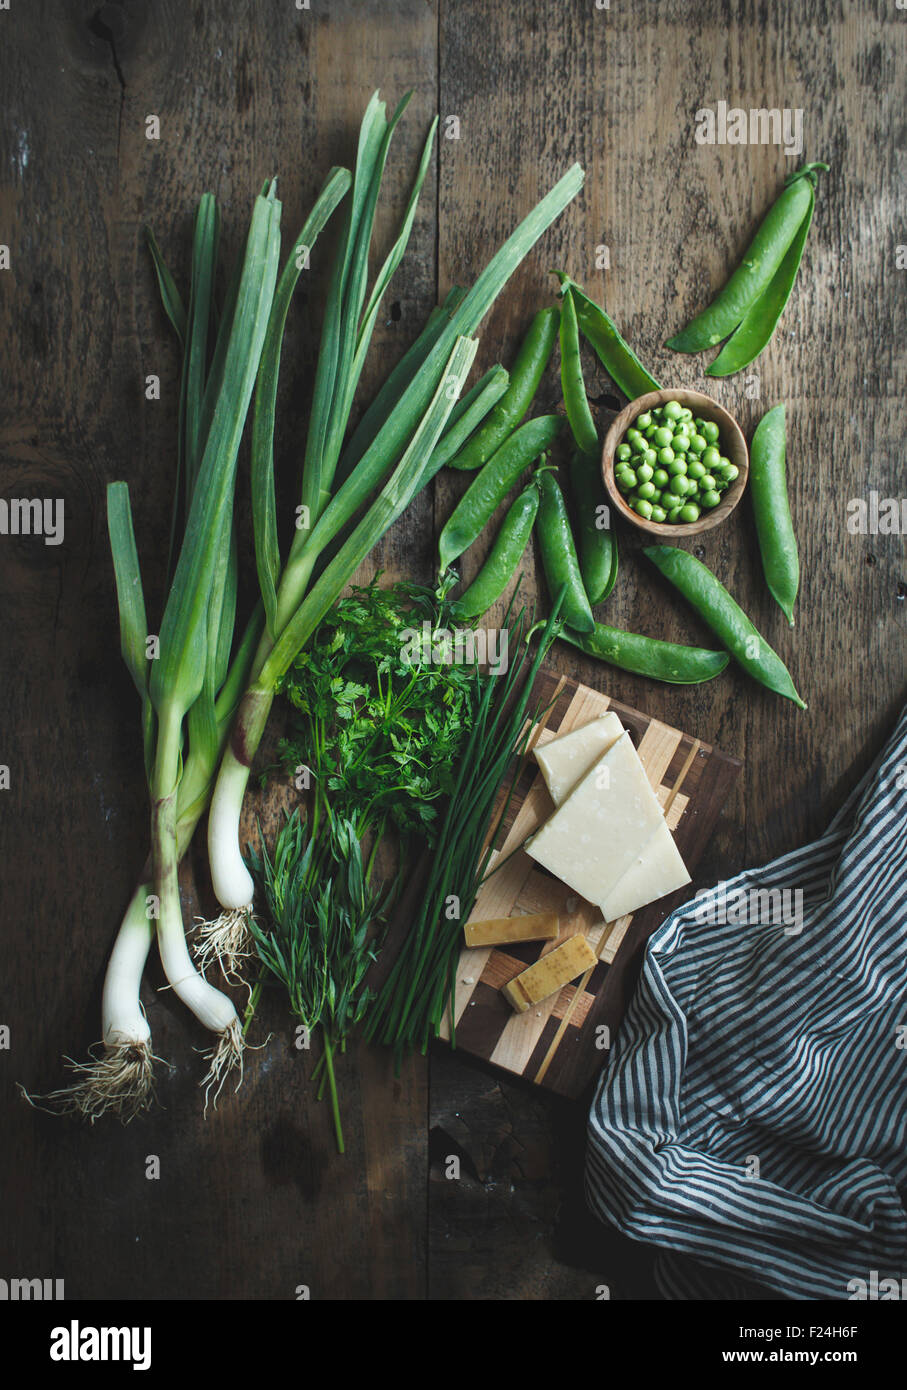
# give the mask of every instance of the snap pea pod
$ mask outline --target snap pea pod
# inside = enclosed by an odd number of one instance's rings
[[[578,324],[573,296],[569,286],[564,291],[561,311],[560,332],[561,379],[565,410],[577,448],[582,452],[593,455],[598,453],[598,434],[588,402],[583,377],[580,350]]]
[[[552,471],[540,471],[537,476],[540,498],[537,525],[542,562],[550,595],[555,596],[563,586],[565,591],[560,614],[567,625],[579,632],[591,632],[595,625],[589,601],[584,587],[575,545],[562,492]]]
[[[788,499],[786,480],[785,406],[781,404],[768,411],[760,421],[753,436],[750,462],[749,485],[764,573],[769,590],[787,617],[790,626],[794,626],[793,609],[799,586],[799,559]]]
[[[536,482],[531,482],[510,507],[484,564],[472,583],[454,604],[453,611],[457,619],[476,619],[482,616],[503,593],[525,551],[539,507],[539,490]]]
[[[804,177],[811,186],[811,196],[803,221],[765,293],[759,296],[706,372],[706,376],[729,376],[734,372],[738,372],[755,360],[771,338],[794,286],[815,209],[816,169],[828,169],[828,164],[807,164],[796,177]]]
[[[813,194],[801,225],[775,275],[765,291],[753,304],[715,359],[706,370],[705,374],[714,377],[724,377],[741,370],[755,360],[770,340],[791,293],[798,272],[813,214],[815,199]]]
[[[554,415],[535,417],[515,430],[480,471],[459,502],[442,530],[439,542],[440,569],[442,574],[454,560],[473,543],[521,474],[554,441],[562,426],[562,418]]]
[[[448,464],[507,389],[509,381],[509,373],[499,364],[492,367],[463,397],[452,409],[447,425],[432,454],[432,466],[437,471]]]
[[[609,510],[600,469],[598,434],[588,402],[582,370],[578,324],[572,288],[568,285],[564,287],[560,327],[561,374],[565,410],[577,448],[569,468],[576,517],[580,572],[590,605],[602,601],[611,591],[616,580],[618,558],[616,539],[609,525],[601,526],[602,519],[610,523]]]
[[[767,688],[791,700],[801,708],[807,708],[797,692],[786,666],[758,631],[748,617],[712,572],[691,554],[675,547],[655,546],[645,548],[644,553],[670,582],[678,589],[711,629],[745,672]]]
[[[615,324],[603,309],[585,294],[581,287],[564,272],[555,270],[562,287],[562,294],[568,287],[572,295],[579,329],[595,351],[610,378],[622,393],[630,400],[654,390],[659,390],[660,386],[643,365],[621,335]]]
[[[577,529],[579,564],[585,590],[591,606],[600,603],[610,595],[616,581],[618,566],[618,552],[616,532],[611,527],[610,505],[605,491],[598,456],[576,451],[570,460],[569,471]]]
[[[730,659],[727,653],[669,642],[622,630],[597,622],[591,633],[578,633],[565,628],[559,633],[560,638],[586,653],[627,672],[674,684],[697,684],[714,678],[726,668]]]
[[[531,404],[552,352],[558,329],[559,309],[555,306],[548,306],[535,315],[511,370],[509,387],[490,413],[487,419],[450,462],[451,467],[464,470],[475,470],[486,464],[515,429]]]
[[[681,331],[665,345],[677,352],[692,353],[716,346],[737,328],[749,311],[773,280],[812,205],[814,166],[808,165],[791,177],[763,220],[737,268],[712,302]]]

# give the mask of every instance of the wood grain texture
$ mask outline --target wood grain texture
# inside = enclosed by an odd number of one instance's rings
[[[429,1195],[431,1214],[429,1297],[434,1300],[553,1301],[593,1301],[603,1296],[655,1298],[646,1248],[609,1232],[589,1218],[582,1195],[586,1121],[583,1108],[552,1094],[514,1082],[479,1063],[461,1064],[454,1053],[439,1050],[432,1060],[432,1086]]]
[[[556,644],[553,662],[562,670],[670,724],[695,731],[746,763],[695,875],[697,887],[769,858],[817,835],[883,743],[907,691],[907,561],[903,536],[860,536],[846,531],[846,503],[874,488],[884,497],[903,493],[897,415],[905,384],[905,300],[895,249],[907,210],[907,190],[897,139],[907,34],[896,9],[877,2],[856,8],[831,0],[793,6],[774,0],[671,0],[658,3],[547,7],[533,0],[493,7],[474,0],[441,7],[440,110],[463,114],[462,139],[441,146],[439,273],[442,287],[477,265],[502,233],[504,211],[547,187],[574,157],[586,166],[586,186],[485,322],[477,368],[508,357],[534,311],[552,298],[548,266],[562,266],[605,306],[647,366],[661,382],[706,390],[740,420],[749,438],[762,412],[783,399],[788,405],[788,474],[803,577],[793,633],[764,588],[749,504],[691,548],[722,579],[806,688],[810,709],[805,715],[730,670],[718,680],[688,689],[658,685],[596,664]],[[828,161],[798,282],[772,343],[748,372],[717,382],[703,376],[710,355],[678,356],[662,344],[708,302],[734,266],[792,166],[816,158]],[[608,624],[707,646],[710,633],[639,555],[641,538],[623,527],[618,585],[601,614]],[[791,161],[777,147],[698,145],[694,138],[695,112],[723,100],[734,106],[803,108],[804,153]],[[590,352],[584,357],[590,398],[620,404]],[[464,479],[438,482],[436,526],[443,523]],[[529,599],[542,589],[537,553],[527,553],[522,590]],[[542,385],[538,410],[557,406],[556,364]],[[464,556],[464,575],[473,578],[488,542]],[[632,978],[633,954],[624,952],[613,969]],[[595,247],[609,247],[610,269],[596,270]],[[612,416],[602,403],[597,412],[601,432]],[[437,1207],[442,1230],[450,1211]],[[582,1222],[571,1233],[582,1244]]]
[[[81,1056],[97,1034],[102,968],[147,843],[135,697],[119,661],[102,503],[106,481],[125,476],[132,491],[150,611],[159,612],[174,453],[177,364],[140,236],[148,219],[172,263],[185,276],[194,201],[209,187],[224,201],[226,247],[237,249],[254,189],[277,170],[288,235],[297,229],[330,163],[350,158],[363,105],[377,85],[391,101],[413,86],[413,105],[397,135],[378,227],[385,247],[431,114],[460,116],[460,140],[443,139],[423,193],[407,263],[394,282],[375,336],[374,370],[386,369],[409,343],[439,291],[473,278],[506,233],[575,157],[587,167],[586,189],[522,268],[484,325],[477,367],[512,359],[519,336],[552,289],[548,266],[562,265],[608,308],[640,355],[664,383],[703,387],[706,357],[674,357],[661,344],[710,298],[742,251],[791,164],[776,148],[696,145],[694,112],[719,102],[804,109],[805,159],[829,159],[798,283],[774,341],[756,364],[760,395],[748,395],[743,375],[706,386],[751,431],[764,408],[788,402],[790,483],[804,579],[793,633],[763,589],[748,503],[697,547],[789,663],[811,706],[805,716],[732,672],[701,688],[658,687],[558,649],[559,668],[744,759],[747,768],[702,856],[697,884],[761,861],[818,833],[883,741],[905,693],[904,537],[849,534],[844,518],[848,498],[902,492],[905,296],[895,257],[907,219],[900,130],[907,27],[894,5],[833,0],[670,0],[551,6],[533,0],[392,0],[262,4],[14,2],[0,14],[0,245],[10,246],[11,270],[0,272],[0,493],[64,498],[67,541],[60,547],[0,536],[1,762],[11,767],[11,790],[0,792],[3,1021],[11,1027],[11,1050],[0,1052],[3,1105],[1,1270],[63,1276],[71,1296],[289,1298],[306,1282],[315,1298],[423,1297],[430,1233],[432,1298],[589,1298],[602,1280],[620,1297],[649,1291],[638,1250],[621,1241],[593,1249],[581,1197],[582,1115],[439,1051],[432,1063],[431,1125],[451,1125],[458,1111],[501,1159],[469,1187],[432,1176],[426,1231],[428,1088],[423,1061],[390,1078],[382,1056],[352,1052],[341,1064],[349,1155],[337,1162],[328,1120],[306,1095],[307,1064],[277,1003],[265,1003],[259,1037],[276,1030],[269,1049],[251,1057],[243,1092],[200,1121],[198,1036],[152,973],[145,995],[158,1049],[176,1067],[164,1083],[166,1110],[130,1127],[81,1130],[26,1110],[12,1086],[55,1084],[62,1050]],[[621,575],[604,615],[613,624],[706,646],[709,634],[639,557],[636,537],[621,532]],[[278,458],[291,473],[300,459],[324,278],[317,262],[291,314],[280,394]],[[433,540],[465,478],[439,481],[393,529],[375,557],[391,573],[431,574]],[[587,379],[604,427],[613,390],[590,360]],[[187,915],[208,892],[194,861],[183,875]],[[539,394],[539,410],[558,406],[554,368]],[[146,374],[161,375],[162,402],[143,400]],[[146,115],[161,116],[161,142],[145,140]],[[293,490],[282,490],[281,532],[288,533]],[[100,9],[117,31],[113,46],[93,21]],[[144,1178],[147,1154],[161,1157],[161,1181]],[[611,269],[595,270],[598,245],[609,246]],[[467,578],[480,564],[481,545],[463,559]],[[523,589],[537,592],[531,554]]]
[[[266,176],[279,172],[285,235],[294,236],[330,164],[352,160],[361,112],[374,87],[393,103],[412,85],[414,101],[395,138],[377,225],[378,248],[389,246],[436,102],[435,18],[421,2],[371,7],[367,24],[355,3],[332,3],[329,13],[299,12],[294,6],[108,5],[118,36],[114,46],[98,33],[93,3],[60,8],[40,2],[3,14],[4,111],[0,168],[0,241],[11,248],[12,270],[0,277],[5,329],[1,337],[0,485],[4,496],[60,495],[65,501],[66,544],[51,548],[30,537],[0,538],[5,754],[13,784],[1,801],[4,899],[14,930],[4,933],[4,1011],[13,1044],[3,1055],[4,1134],[2,1182],[10,1201],[0,1255],[4,1269],[54,1270],[75,1298],[293,1298],[304,1283],[314,1298],[420,1298],[425,1288],[426,1063],[413,1060],[393,1079],[382,1057],[352,1051],[338,1061],[348,1155],[338,1160],[326,1106],[315,1104],[306,1080],[314,1055],[296,1050],[293,1024],[279,1000],[265,997],[253,1040],[269,1047],[250,1054],[244,1087],[203,1120],[198,1087],[206,1038],[150,971],[144,996],[157,1052],[174,1066],[161,1076],[162,1109],[124,1130],[112,1123],[85,1130],[27,1109],[13,1090],[17,1080],[37,1092],[59,1082],[62,1051],[81,1057],[99,1032],[100,987],[106,956],[147,842],[136,703],[117,651],[116,614],[104,519],[104,485],[116,476],[130,483],[150,614],[159,613],[175,454],[177,354],[159,305],[140,229],[149,220],[181,285],[185,286],[194,205],[205,187],[219,196],[228,255],[240,246],[254,194]],[[327,256],[317,247],[310,276],[291,312],[280,393],[279,464],[294,475],[300,461]],[[362,389],[374,387],[434,301],[435,196],[431,172],[413,231],[409,277],[392,287]],[[181,876],[187,921],[211,896],[196,855]],[[402,529],[383,546],[380,560],[392,574],[421,563]],[[161,375],[161,402],[144,401],[145,374]],[[161,141],[144,138],[148,114],[161,117]],[[289,533],[294,487],[288,486],[280,529]],[[145,1178],[147,1156],[160,1157],[160,1180]],[[242,475],[243,550],[251,553]]]

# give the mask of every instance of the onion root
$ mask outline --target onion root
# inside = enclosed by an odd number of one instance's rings
[[[156,1099],[154,1081],[154,1063],[163,1060],[154,1055],[148,1041],[135,1041],[127,1043],[103,1044],[103,1051],[98,1055],[90,1048],[88,1062],[77,1062],[70,1058],[64,1058],[65,1065],[77,1078],[72,1085],[35,1097],[31,1096],[20,1083],[18,1088],[23,1097],[35,1108],[57,1115],[75,1114],[92,1124],[110,1112],[126,1124],[149,1109]]]
[[[243,963],[254,954],[252,936],[249,928],[246,909],[225,909],[218,917],[211,921],[198,918],[198,933],[193,944],[193,952],[198,966],[204,975],[216,963],[226,981],[232,985],[241,984],[252,990],[243,976]]]
[[[243,1073],[245,1044],[242,1029],[237,1018],[221,1034],[218,1043],[203,1055],[209,1063],[209,1070],[199,1084],[205,1091],[204,1113],[207,1113],[211,1090],[215,1090],[211,1100],[212,1108],[216,1109],[219,1096],[230,1074],[236,1070],[238,1075],[234,1092],[238,1091],[243,1082]]]

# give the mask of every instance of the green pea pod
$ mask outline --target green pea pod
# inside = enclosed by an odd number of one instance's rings
[[[763,568],[769,590],[785,614],[790,625],[794,626],[793,609],[799,586],[799,559],[788,499],[786,480],[785,406],[781,404],[768,411],[759,423],[753,436],[750,462],[749,483]]]
[[[598,454],[598,434],[588,403],[582,371],[577,317],[572,293],[567,286],[563,294],[560,328],[561,379],[565,410],[577,448],[586,454]]]
[[[678,352],[691,353],[716,346],[736,329],[759,298],[769,287],[812,206],[813,192],[812,175],[805,171],[787,184],[766,215],[738,267],[713,301],[679,334],[668,340],[666,346]]]
[[[630,400],[654,390],[659,390],[660,386],[643,365],[621,335],[615,324],[603,309],[585,294],[579,285],[562,271],[555,271],[562,285],[562,292],[569,288],[574,304],[579,329],[595,351],[610,378],[622,393]]]
[[[598,457],[577,451],[571,458],[569,470],[576,519],[580,570],[587,596],[591,605],[598,604],[610,595],[616,581],[618,566],[618,552],[616,532],[611,528],[610,505],[605,491]]]
[[[807,708],[794,686],[788,669],[714,574],[690,553],[674,547],[656,546],[644,548],[644,553],[670,582],[679,590],[747,674],[769,689],[791,700],[801,708]]]
[[[592,632],[595,624],[588,598],[583,584],[576,549],[562,492],[552,471],[544,470],[537,474],[540,498],[537,526],[543,567],[549,591],[553,597],[562,587],[566,589],[560,614],[567,625],[579,632]]]
[[[563,424],[562,416],[549,415],[534,418],[516,429],[479,472],[454,510],[442,531],[439,541],[440,568],[442,572],[473,543],[522,473],[554,441]]]
[[[627,672],[674,684],[698,684],[716,677],[728,666],[728,653],[668,642],[597,623],[591,633],[577,633],[565,628],[559,637],[589,655]]]
[[[490,412],[486,420],[450,462],[451,467],[464,470],[475,470],[486,464],[514,430],[529,408],[551,355],[558,330],[559,308],[550,306],[540,311],[533,319],[510,373],[509,387]]]
[[[458,619],[476,619],[482,616],[503,593],[526,549],[539,506],[539,490],[536,482],[531,482],[510,507],[484,564],[472,583],[454,605],[454,616]]]
[[[705,374],[714,377],[724,377],[741,370],[755,360],[770,340],[790,296],[798,272],[813,214],[815,199],[813,195],[805,217],[782,263],[765,292],[755,302],[716,358],[706,370]]]

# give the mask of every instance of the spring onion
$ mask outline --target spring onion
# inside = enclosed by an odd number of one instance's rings
[[[74,1083],[43,1098],[57,1111],[78,1113],[93,1121],[109,1109],[126,1121],[147,1107],[154,1095],[152,1037],[139,997],[142,975],[156,930],[162,959],[174,990],[219,1038],[204,1085],[218,1087],[229,1066],[240,1061],[237,1018],[230,1001],[201,977],[188,956],[176,883],[176,868],[208,803],[221,753],[261,635],[264,614],[258,604],[232,659],[237,560],[232,517],[234,479],[239,442],[259,364],[274,293],[279,245],[280,206],[272,182],[256,202],[244,257],[230,284],[212,351],[209,342],[220,215],[210,194],[201,199],[196,220],[188,312],[151,233],[148,239],[164,307],[183,348],[177,468],[170,562],[181,516],[186,524],[160,632],[160,658],[149,664],[146,649],[148,628],[128,491],[123,482],[108,487],[108,523],[120,616],[121,652],[141,699],[146,772],[153,797],[152,851],[121,923],[106,973],[102,999],[102,1050],[93,1049],[86,1063],[69,1062]],[[334,169],[299,240],[310,246],[349,185],[349,174]]]

